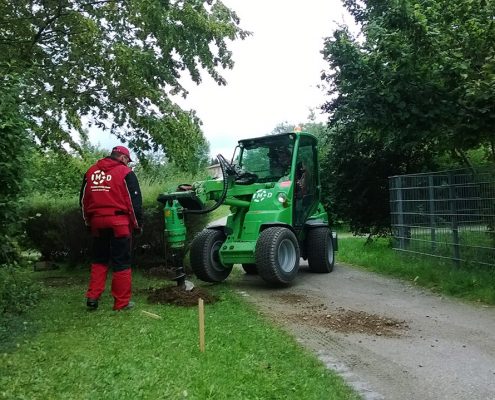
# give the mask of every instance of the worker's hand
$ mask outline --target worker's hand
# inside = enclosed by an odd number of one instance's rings
[[[141,227],[136,227],[133,232],[135,237],[139,237],[141,236],[143,232],[143,228]]]

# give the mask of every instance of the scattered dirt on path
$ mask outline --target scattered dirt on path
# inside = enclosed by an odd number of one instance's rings
[[[464,303],[438,295],[403,281],[388,278],[350,266],[338,264],[331,274],[311,274],[303,261],[300,273],[289,288],[272,289],[257,275],[241,275],[230,282],[246,300],[254,304],[260,312],[293,335],[299,343],[315,353],[325,365],[339,374],[367,400],[419,399],[424,400],[495,400],[495,307]]]
[[[188,307],[197,306],[199,298],[202,298],[205,304],[211,304],[218,301],[218,297],[208,292],[205,288],[197,287],[193,288],[191,291],[187,291],[177,286],[166,286],[168,287],[157,288],[153,288],[145,290],[148,294],[147,299],[149,303],[162,304],[170,304],[178,306]]]
[[[291,293],[285,293],[281,294],[277,294],[273,296],[274,298],[278,299],[283,302],[290,304],[305,303],[307,303],[311,300],[306,295]]]
[[[406,321],[364,312],[345,309],[340,307],[335,310],[331,310],[323,303],[319,303],[317,300],[305,295],[292,293],[276,294],[274,297],[283,302],[294,306],[294,310],[301,309],[301,311],[294,313],[289,313],[286,317],[288,321],[301,324],[317,326],[330,329],[337,332],[350,333],[361,333],[380,336],[397,337],[403,333],[409,328]]]
[[[338,332],[347,333],[361,333],[371,335],[394,337],[399,337],[408,327],[405,321],[400,321],[392,318],[388,318],[374,314],[369,314],[362,311],[357,311],[341,309],[333,313],[328,312],[324,313],[306,313],[292,314],[288,316],[288,320],[294,322],[322,327]]]

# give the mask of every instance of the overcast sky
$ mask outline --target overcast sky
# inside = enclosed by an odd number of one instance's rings
[[[318,121],[326,121],[326,116],[320,115],[318,109],[325,100],[324,92],[319,88],[321,71],[329,66],[323,61],[321,53],[324,38],[330,36],[338,24],[350,22],[339,0],[223,0],[224,4],[236,11],[241,20],[241,28],[253,32],[251,37],[233,42],[230,46],[235,64],[233,69],[221,72],[227,81],[227,86],[219,86],[203,73],[203,81],[199,86],[185,80],[185,85],[190,93],[186,100],[179,99],[178,103],[185,109],[195,109],[199,118],[203,121],[202,129],[209,143],[212,156],[221,153],[229,158],[238,140],[243,138],[261,136],[271,132],[278,124],[286,121],[293,124],[306,121],[311,109],[316,109]],[[98,142],[104,147],[110,147],[116,140],[93,134],[93,141]]]

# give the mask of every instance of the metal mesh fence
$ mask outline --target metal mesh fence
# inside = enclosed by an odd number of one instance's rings
[[[474,263],[491,266],[495,266],[495,169],[478,169],[476,170],[456,170],[422,174],[395,176],[389,178],[391,219],[394,249],[402,251],[450,259],[457,265],[464,263]]]

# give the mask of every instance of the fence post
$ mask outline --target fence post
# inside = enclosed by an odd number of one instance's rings
[[[460,264],[460,247],[458,227],[457,214],[457,207],[456,203],[454,186],[453,173],[449,172],[448,176],[449,192],[449,197],[450,209],[452,221],[453,247],[454,259],[453,257],[454,264],[458,267]]]
[[[402,186],[402,177],[398,175],[397,180],[397,184],[396,188],[397,192],[397,211],[399,231],[399,247],[401,250],[405,249],[405,233],[404,218],[403,209]]]
[[[430,220],[431,238],[431,247],[433,251],[436,249],[436,226],[435,211],[434,186],[433,188],[434,183],[433,176],[429,174],[428,178],[429,194],[429,203],[428,201],[429,207]]]

